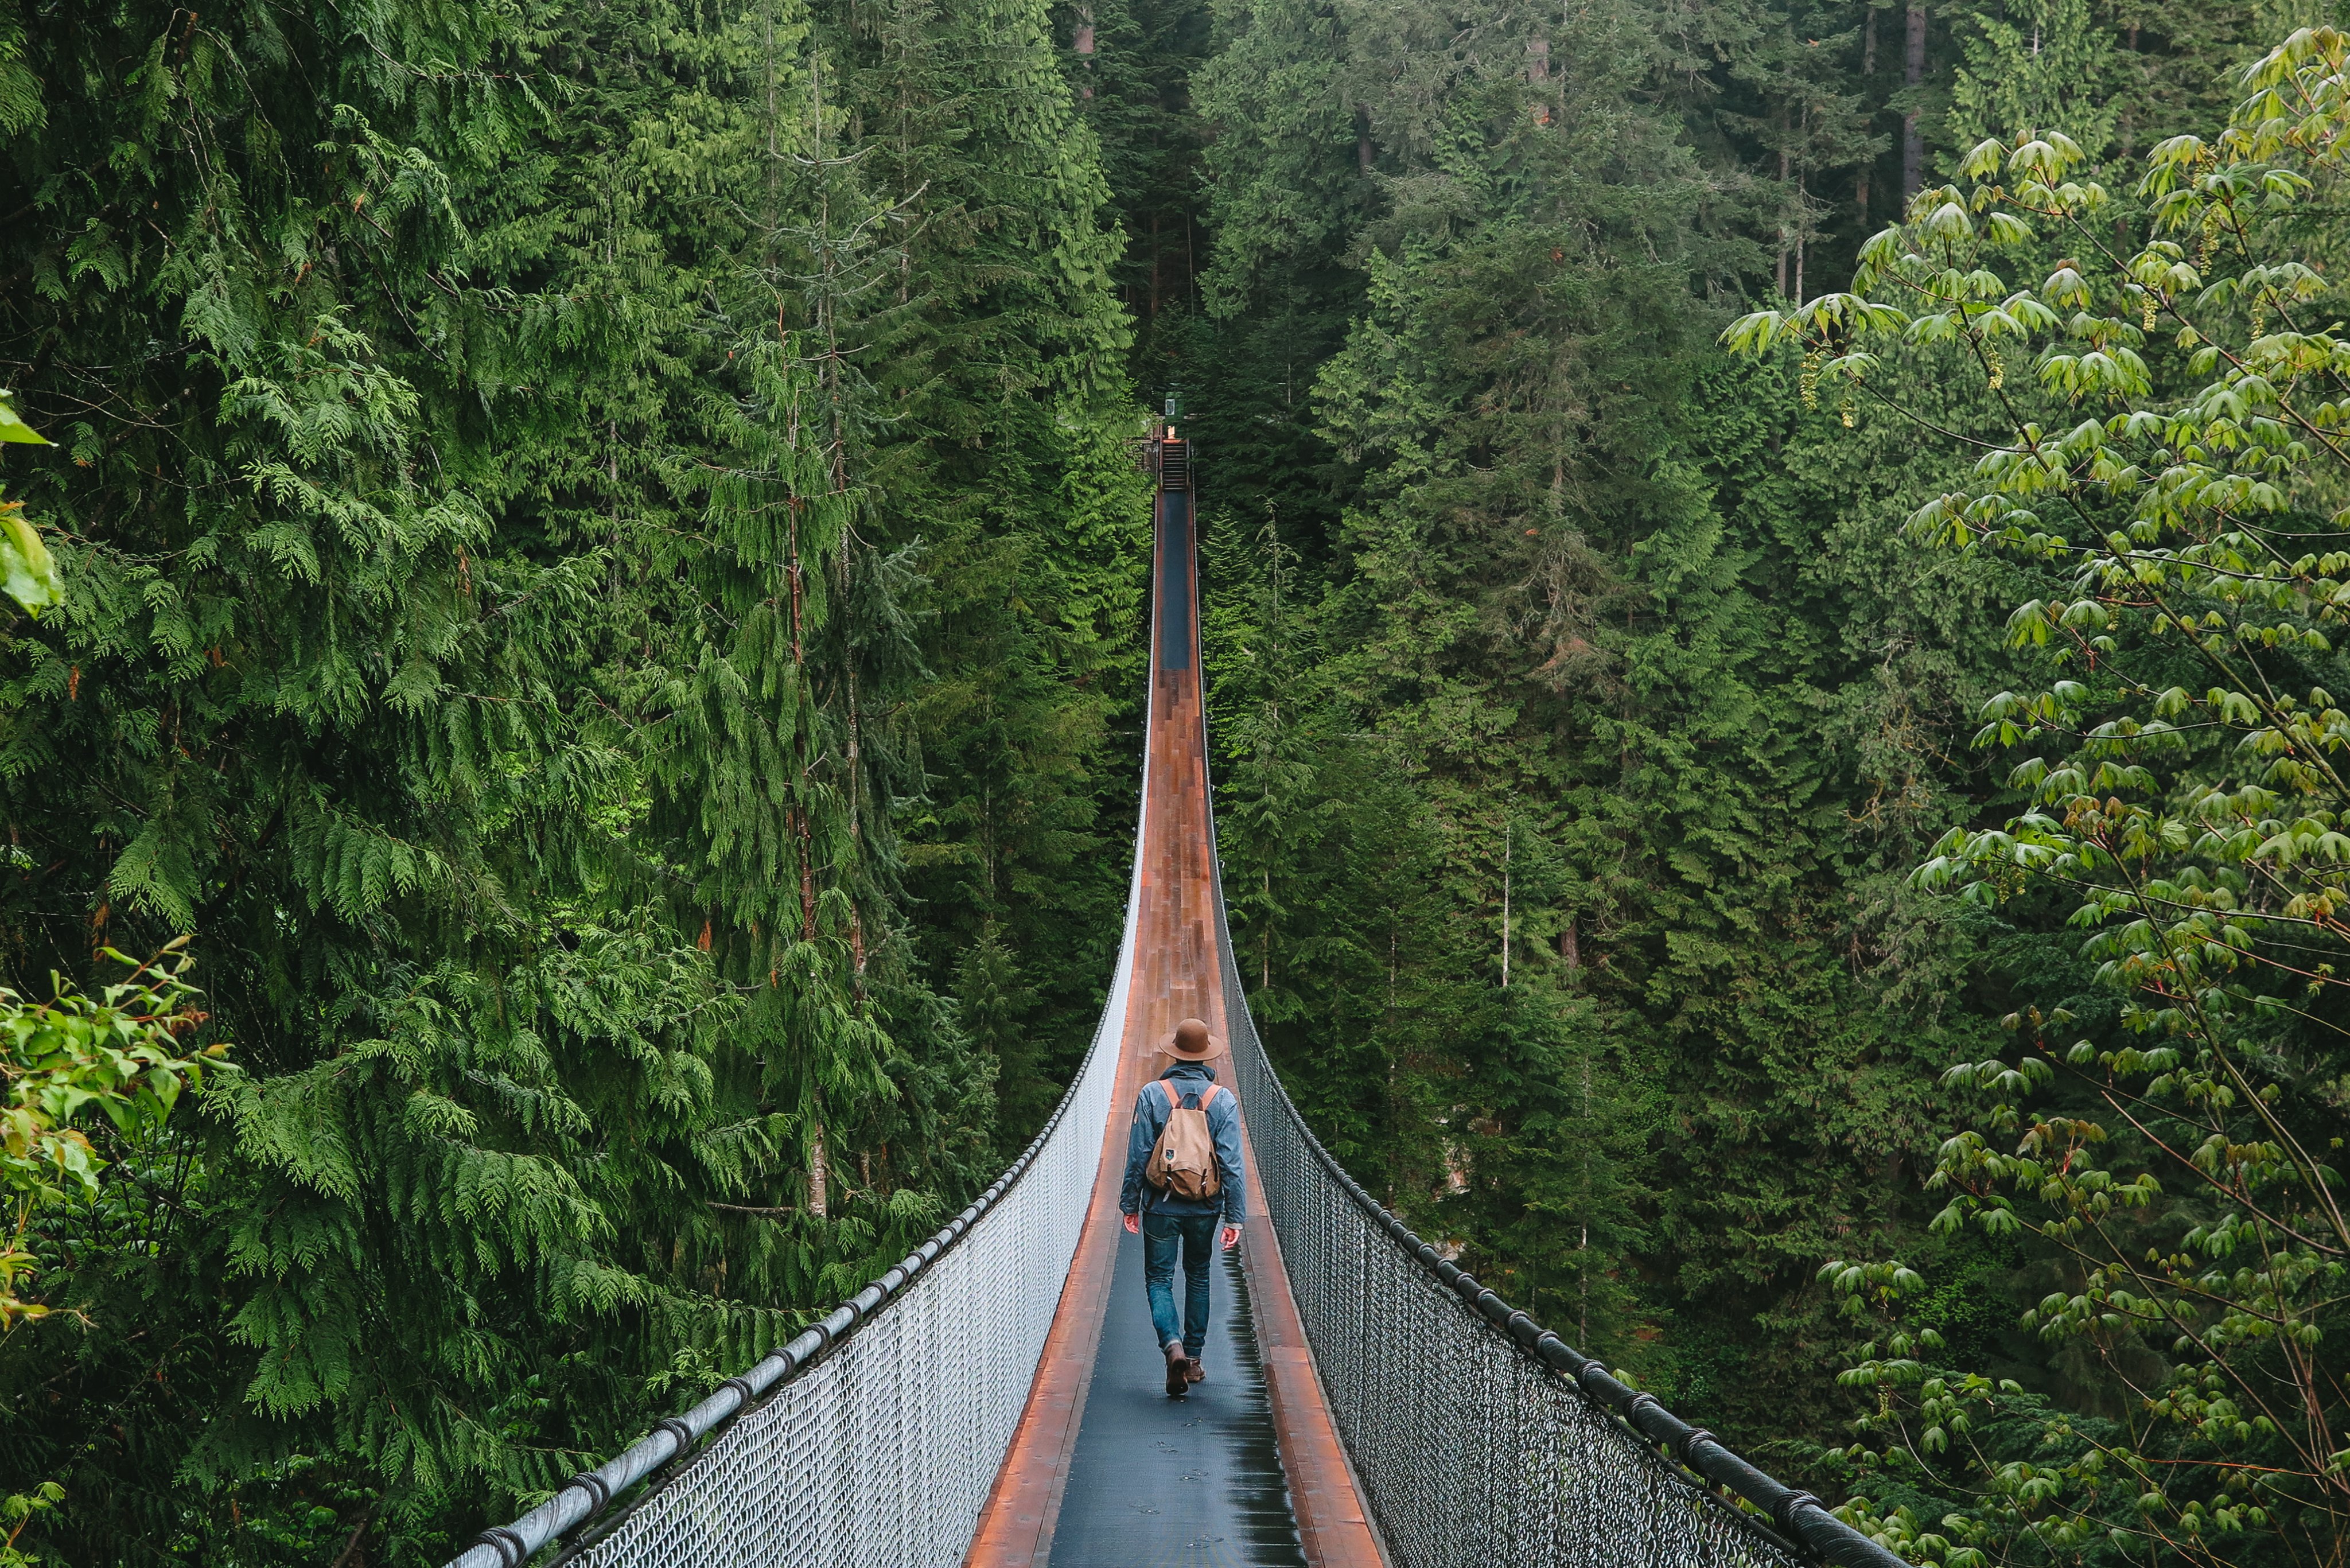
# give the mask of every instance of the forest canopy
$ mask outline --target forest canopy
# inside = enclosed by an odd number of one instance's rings
[[[1251,1010],[1316,1132],[1367,1187],[1506,1297],[1921,1564],[2331,1562],[2350,1505],[2341,1357],[2346,676],[2343,146],[2350,46],[2323,0],[1607,0],[1550,10],[1404,0],[524,0],[0,1],[0,1563],[431,1564],[787,1338],[970,1199],[1051,1114],[1108,988],[1139,784],[1149,500],[1128,447],[1172,398],[1200,453],[1203,644],[1225,889]]]

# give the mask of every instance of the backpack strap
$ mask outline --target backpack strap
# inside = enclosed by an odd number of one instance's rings
[[[1166,1094],[1170,1116],[1180,1106],[1185,1095],[1179,1092],[1170,1077],[1153,1080]],[[1211,1106],[1218,1095],[1227,1093],[1220,1084],[1210,1083],[1200,1091],[1198,1108],[1204,1112]]]

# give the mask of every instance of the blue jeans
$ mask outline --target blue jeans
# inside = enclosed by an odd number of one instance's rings
[[[1182,1215],[1146,1212],[1141,1217],[1147,1295],[1159,1345],[1180,1339],[1187,1355],[1197,1360],[1204,1345],[1210,1314],[1211,1271],[1221,1218],[1218,1214]],[[1172,1282],[1180,1244],[1187,1289],[1184,1314],[1179,1322],[1173,1303]]]

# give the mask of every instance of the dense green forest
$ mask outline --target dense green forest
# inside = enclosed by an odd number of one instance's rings
[[[1200,447],[1207,672],[1227,890],[1252,1006],[1309,1116],[1359,1178],[1523,1307],[1926,1563],[2337,1562],[2350,1486],[2335,1308],[2350,1244],[2324,1161],[2343,1137],[2340,691],[2340,453],[2343,60],[2322,0],[1601,0],[1548,10],[1407,0],[0,0],[0,796],[12,1234],[0,1261],[0,1563],[429,1563],[790,1334],[965,1202],[1044,1121],[1091,1032],[1112,968],[1138,782],[1148,504],[1128,446],[1169,396]],[[119,1019],[134,1064],[68,1068]]]

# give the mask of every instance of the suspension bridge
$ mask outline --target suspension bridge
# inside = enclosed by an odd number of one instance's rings
[[[1228,933],[1216,857],[1199,660],[1194,454],[1170,423],[1145,445],[1157,483],[1151,663],[1140,821],[1118,967],[1090,1052],[1045,1128],[991,1188],[921,1247],[790,1343],[511,1523],[485,1531],[449,1568],[516,1568],[532,1560],[591,1568],[1132,1568],[1309,1564],[1314,1568],[1899,1568],[1899,1559],[1503,1302],[1381,1207],[1326,1153],[1288,1098],[1252,1025]],[[1170,1400],[1143,1299],[1140,1240],[1124,1233],[1118,1209],[1128,1111],[1179,1020],[1205,1019],[1221,1051],[1211,1064],[1242,1106],[1250,1222],[1220,1269],[1207,1382]]]

